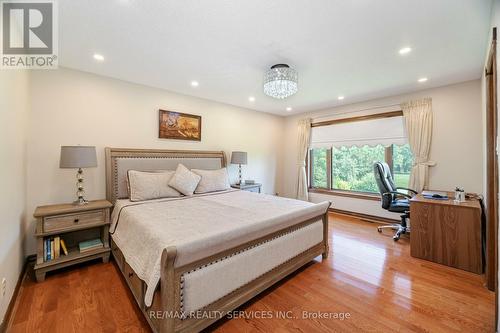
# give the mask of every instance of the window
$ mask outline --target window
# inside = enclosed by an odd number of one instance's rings
[[[332,189],[344,190],[362,192],[377,192],[377,187],[373,172],[373,163],[377,161],[384,161],[385,151],[385,146],[379,145],[372,147],[367,145],[362,147],[354,146],[348,147],[344,146],[337,148],[333,148],[332,169],[331,167],[332,177]]]
[[[312,177],[310,182],[312,187],[323,188],[327,188],[329,183],[328,170],[327,162],[329,157],[329,149],[323,149],[315,149],[311,151],[311,167],[313,172],[311,172]]]
[[[310,150],[310,170],[311,180],[310,187],[315,188],[373,193],[378,193],[378,189],[375,181],[373,170],[373,164],[378,161],[385,161],[391,168],[396,186],[401,187],[408,187],[409,177],[412,164],[412,156],[408,144],[398,145],[393,144],[387,147],[381,145],[373,146],[349,146],[335,147],[328,149],[323,148]],[[328,161],[331,155],[331,162]]]
[[[395,183],[397,187],[408,187],[410,174],[413,162],[413,157],[409,145],[405,143],[405,145],[392,145],[393,152],[392,153],[392,165],[390,164]]]
[[[344,191],[372,193],[378,193],[378,189],[373,172],[373,164],[378,161],[385,161],[390,167],[397,187],[408,187],[409,176],[413,162],[409,145],[405,143],[402,121],[402,116],[397,117],[391,117],[380,119],[374,119],[348,123],[344,121],[340,124],[335,123],[319,127],[312,127],[312,148],[309,155],[309,183],[311,188]]]

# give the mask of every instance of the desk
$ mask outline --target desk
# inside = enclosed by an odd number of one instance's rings
[[[410,221],[411,225],[410,248],[411,256],[427,260],[479,274],[483,273],[481,235],[481,208],[478,200],[474,199],[457,204],[452,199],[444,200],[426,199],[420,193],[410,200]],[[453,192],[447,193],[451,199],[455,196]]]

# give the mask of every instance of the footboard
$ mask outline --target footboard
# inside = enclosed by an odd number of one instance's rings
[[[323,214],[252,241],[181,267],[174,267],[177,251],[175,247],[168,247],[163,251],[161,261],[161,286],[160,284],[162,314],[157,314],[160,323],[159,327],[160,333],[181,332],[197,332],[205,328],[280,280],[321,254],[324,259],[328,257],[328,217],[327,212]],[[319,242],[240,287],[226,295],[198,310],[204,313],[216,313],[217,316],[205,316],[201,318],[190,316],[185,312],[183,306],[184,278],[185,274],[221,261],[250,249],[255,248],[262,244],[286,235],[318,222],[320,219],[322,224],[322,238]]]

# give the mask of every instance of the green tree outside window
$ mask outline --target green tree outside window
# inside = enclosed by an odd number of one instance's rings
[[[361,147],[355,146],[347,146],[328,148],[315,149],[311,150],[310,163],[311,187],[360,192],[378,193],[378,190],[373,173],[373,164],[378,161],[385,161],[386,156],[386,147],[382,145],[370,146],[366,145]],[[392,161],[386,161],[390,165],[392,165],[394,179],[397,186],[402,187],[407,187],[413,161],[411,152],[408,144],[403,145],[392,145]],[[331,156],[331,170],[327,170],[329,164],[327,161],[328,156]],[[328,184],[328,173],[331,173],[331,184]]]

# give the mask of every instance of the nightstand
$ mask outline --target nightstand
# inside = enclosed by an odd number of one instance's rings
[[[230,186],[233,188],[251,192],[261,193],[261,190],[262,184],[256,183],[254,184],[244,184],[242,185],[238,184],[234,184]]]
[[[103,262],[108,262],[110,253],[109,238],[110,212],[112,204],[105,200],[99,200],[95,201],[91,201],[84,205],[65,204],[42,206],[37,207],[33,216],[37,219],[35,236],[37,239],[37,260],[34,268],[37,281],[44,281],[46,272],[69,266],[75,264],[99,258],[102,258]],[[69,254],[64,255],[61,247],[60,256],[51,260],[47,260],[44,256],[44,243],[46,239],[51,239],[57,237],[63,239]],[[81,253],[78,246],[79,242],[96,238],[100,238],[104,246]]]

